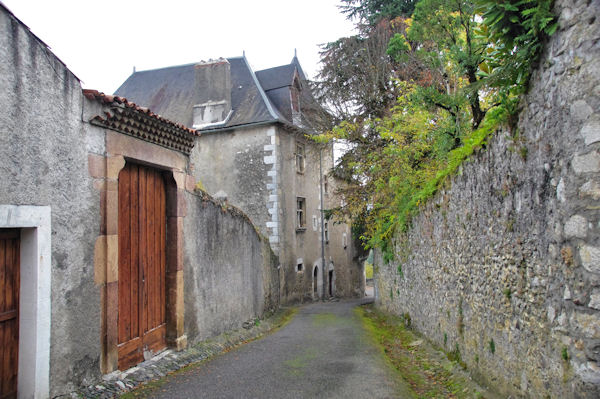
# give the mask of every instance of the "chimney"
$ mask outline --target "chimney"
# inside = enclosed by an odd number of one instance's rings
[[[231,112],[231,81],[230,66],[229,61],[223,58],[215,60],[203,61],[195,65],[195,76],[197,92],[195,98],[195,104],[193,107],[193,129],[200,129],[211,126],[225,123],[229,117]]]

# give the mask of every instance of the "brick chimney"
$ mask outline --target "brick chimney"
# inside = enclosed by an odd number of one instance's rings
[[[216,60],[202,61],[195,66],[195,77],[197,90],[193,110],[193,129],[200,129],[214,125],[219,125],[226,122],[231,112],[231,82],[230,65],[228,61],[222,57]]]

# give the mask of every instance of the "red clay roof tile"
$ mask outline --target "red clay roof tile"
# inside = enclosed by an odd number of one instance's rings
[[[152,111],[147,108],[139,106],[123,97],[110,95],[95,90],[87,89],[83,89],[83,95],[90,100],[96,100],[103,104],[118,104],[133,109],[142,113],[161,122],[185,131],[190,134],[197,136],[201,135],[198,131],[189,128],[181,124],[172,121],[152,112]]]

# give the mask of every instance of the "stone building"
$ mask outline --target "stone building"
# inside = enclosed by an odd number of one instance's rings
[[[82,386],[93,385],[104,374],[133,365],[167,348],[178,349],[237,327],[279,306],[279,264],[269,245],[240,210],[217,203],[196,189],[190,156],[198,132],[168,120],[125,99],[83,89],[78,79],[28,28],[0,3],[0,206],[0,357],[0,397],[58,397]]]
[[[321,210],[340,205],[333,192],[334,181],[327,175],[333,165],[333,146],[319,145],[308,137],[316,131],[311,125],[311,111],[318,110],[296,55],[289,64],[254,72],[244,56],[146,71],[134,72],[115,93],[200,132],[190,158],[192,174],[206,191],[241,208],[268,239],[280,259],[282,272],[281,288],[282,300],[291,301],[325,297],[362,295],[364,291],[363,269],[357,260],[348,225],[321,220]]]

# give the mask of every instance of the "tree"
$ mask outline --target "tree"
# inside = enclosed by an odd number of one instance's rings
[[[335,168],[335,174],[347,182],[342,191],[347,206],[334,212],[352,217],[368,245],[382,247],[385,255],[393,231],[408,228],[411,217],[418,209],[459,166],[515,110],[519,94],[525,90],[530,71],[539,53],[543,38],[557,29],[555,19],[550,12],[552,0],[430,0],[410,1],[388,0],[343,0],[342,12],[357,21],[359,34],[324,45],[322,53],[322,67],[317,85],[320,100],[332,109],[333,123],[320,140],[341,139],[350,147]]]
[[[341,11],[350,19],[357,19],[360,23],[371,27],[376,25],[380,20],[385,19],[392,20],[400,16],[405,17],[409,17],[412,13],[417,0],[342,0],[343,5],[340,6]]]

